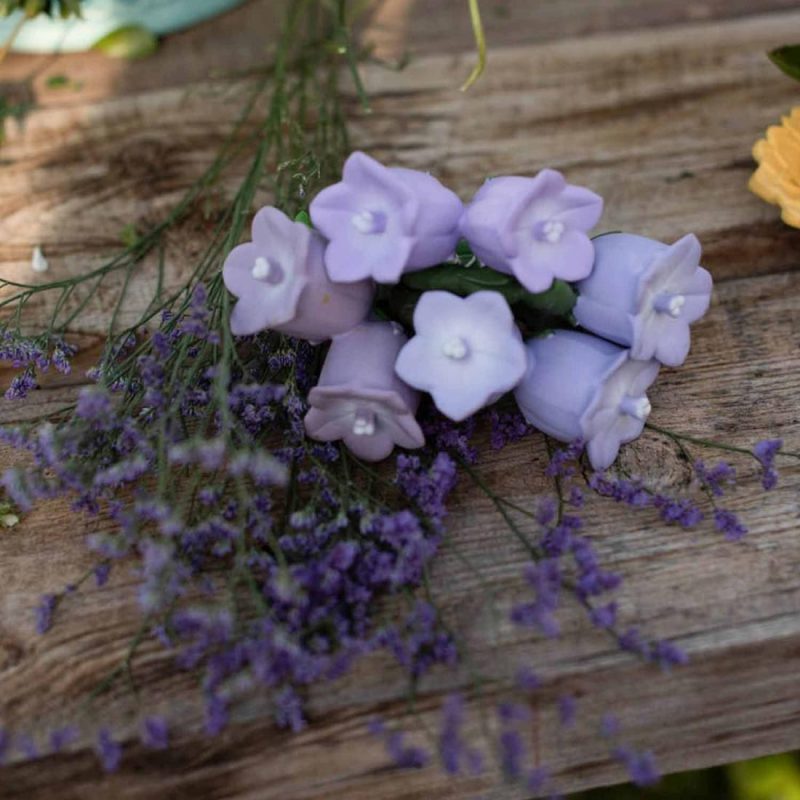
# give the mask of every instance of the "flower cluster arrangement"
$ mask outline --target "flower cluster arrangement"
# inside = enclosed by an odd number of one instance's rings
[[[5,394],[10,403],[31,394],[50,367],[66,373],[77,364],[71,328],[100,285],[114,298],[105,351],[72,402],[40,422],[0,429],[2,441],[26,452],[30,465],[3,474],[3,512],[22,518],[39,502],[60,498],[96,521],[86,539],[93,566],[65,586],[51,586],[31,615],[38,633],[46,634],[93,583],[105,592],[133,582],[142,623],[124,659],[93,692],[87,707],[63,709],[43,723],[0,710],[0,762],[93,746],[104,770],[123,769],[130,741],[155,750],[169,746],[174,722],[166,712],[137,702],[132,725],[113,727],[104,716],[103,696],[136,669],[138,649],[146,639],[162,644],[175,668],[198,675],[198,701],[209,736],[222,733],[253,694],[267,696],[276,725],[296,731],[315,721],[306,701],[311,688],[339,680],[361,659],[388,652],[416,695],[436,671],[452,673],[437,729],[425,745],[391,720],[373,720],[370,728],[397,767],[420,768],[433,762],[454,778],[478,775],[556,797],[559,779],[533,760],[527,733],[531,702],[548,682],[524,656],[482,725],[483,738],[468,737],[471,694],[485,677],[465,669],[470,649],[436,599],[436,555],[459,544],[448,524],[448,497],[458,482],[489,500],[524,560],[514,601],[497,611],[526,636],[559,637],[561,608],[570,603],[643,668],[676,669],[688,659],[682,648],[629,623],[617,602],[623,578],[602,565],[582,509],[590,497],[684,530],[706,524],[731,543],[745,536],[748,528],[726,502],[747,469],[725,460],[707,464],[697,453],[715,449],[750,465],[766,491],[776,488],[779,458],[800,459],[774,438],[746,448],[694,437],[653,425],[647,391],[663,365],[676,368],[688,355],[691,327],[708,309],[712,283],[692,234],[669,244],[622,232],[589,237],[603,211],[601,197],[547,168],[534,177],[491,177],[467,204],[427,173],[384,165],[350,147],[341,78],[342,58],[358,76],[343,3],[291,0],[273,68],[256,78],[240,118],[214,162],[161,222],[137,235],[105,264],[74,278],[25,284],[0,278],[0,359],[18,371]],[[496,492],[482,474],[476,431],[486,431],[495,450],[544,434],[553,493],[521,504]],[[220,176],[240,175],[243,152],[248,166],[232,197],[212,212],[213,233],[181,286],[164,289],[162,258],[166,232],[217,196]],[[691,484],[669,491],[614,464],[620,446],[645,430],[669,443],[691,467]],[[655,756],[631,743],[610,708],[598,725],[609,754],[642,786],[658,779]],[[152,300],[132,324],[119,324],[131,277],[152,256],[159,271]],[[49,325],[32,333],[25,325],[28,302],[44,296],[55,300]],[[558,697],[558,725],[571,726],[581,714],[574,697]],[[273,203],[254,214],[249,241],[244,228],[264,186]]]
[[[512,390],[526,421],[562,442],[584,440],[592,467],[603,470],[613,463],[621,445],[640,436],[651,409],[646,393],[662,365],[681,366],[690,351],[690,326],[703,316],[709,305],[713,279],[700,264],[700,244],[690,233],[670,246],[632,234],[612,233],[589,239],[603,211],[602,198],[584,187],[570,185],[556,170],[544,169],[534,177],[489,178],[467,206],[428,173],[383,165],[358,151],[346,160],[342,181],[323,189],[309,205],[309,223],[291,220],[274,206],[261,209],[253,220],[252,241],[235,247],[222,268],[226,287],[238,300],[231,313],[231,331],[241,336],[271,329],[315,343],[332,340],[317,385],[310,391],[305,426],[309,436],[322,442],[343,441],[352,452],[370,462],[388,457],[395,445],[409,449],[424,447],[424,435],[414,417],[422,391],[430,394],[437,410],[453,422],[462,422]],[[413,330],[406,333],[402,324],[410,306]],[[523,342],[522,330],[534,335]]]

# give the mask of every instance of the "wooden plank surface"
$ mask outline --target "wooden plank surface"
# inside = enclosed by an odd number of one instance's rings
[[[356,118],[355,141],[382,159],[436,171],[466,198],[485,175],[556,167],[607,197],[603,228],[622,228],[672,240],[690,229],[699,235],[718,287],[711,313],[696,329],[694,351],[683,370],[664,370],[653,394],[655,423],[748,446],[765,435],[783,436],[794,451],[800,449],[800,233],[781,226],[776,212],[746,192],[752,141],[797,100],[796,85],[776,73],[762,54],[800,26],[800,15],[789,2],[663,2],[640,0],[487,3],[491,69],[468,95],[456,91],[473,59],[460,3],[383,3],[366,26],[388,48],[407,42],[415,55],[405,72],[365,68],[375,113]],[[488,676],[487,698],[500,697],[519,664],[533,663],[546,680],[531,726],[535,758],[554,766],[569,789],[621,779],[593,731],[603,710],[618,709],[628,737],[653,750],[668,771],[721,762],[800,746],[800,694],[795,681],[800,638],[799,470],[785,468],[780,489],[767,498],[754,481],[733,504],[752,528],[746,543],[728,545],[712,532],[688,533],[664,527],[648,512],[632,516],[610,502],[592,501],[586,513],[588,528],[607,564],[624,575],[621,617],[659,636],[673,637],[690,652],[692,664],[666,677],[616,653],[604,637],[567,613],[561,641],[542,643],[507,624],[507,609],[520,592],[524,555],[487,502],[463,479],[453,506],[452,540],[434,566],[438,601],[465,634],[477,667]],[[255,2],[211,25],[173,38],[152,61],[128,68],[89,56],[49,59],[14,57],[0,69],[0,81],[17,80],[35,70],[40,107],[0,150],[0,275],[28,275],[31,247],[44,244],[53,277],[85,269],[115,247],[125,224],[156,219],[207,165],[242,100],[242,80],[208,80],[209,72],[252,67],[275,29],[270,2]],[[176,674],[158,645],[147,645],[136,659],[135,675],[148,708],[160,697],[177,721],[177,747],[161,755],[144,754],[133,741],[139,701],[121,688],[102,706],[116,729],[129,732],[122,772],[102,778],[84,740],[71,753],[0,769],[1,798],[176,797],[356,800],[471,797],[485,785],[448,781],[435,769],[399,775],[364,726],[374,713],[401,720],[407,713],[403,676],[383,657],[363,664],[352,676],[311,696],[312,726],[290,737],[271,728],[263,697],[245,703],[230,732],[215,741],[204,738],[191,677]],[[43,639],[32,635],[30,610],[41,593],[58,589],[86,567],[84,521],[56,502],[34,512],[16,529],[0,532],[0,708],[5,721],[46,731],[122,657],[138,624],[131,576],[119,571],[111,586],[69,602],[55,629]],[[542,475],[544,447],[534,439],[485,457],[480,469],[492,486],[528,508],[549,488]],[[37,417],[73,395],[78,373],[49,385],[22,406],[3,405],[4,421]],[[632,470],[677,463],[671,446],[650,433],[623,455]],[[419,711],[432,725],[443,693],[457,684],[469,688],[467,675],[436,674],[422,688]],[[579,695],[581,726],[556,735],[551,698],[566,690]],[[193,217],[170,242],[175,279],[203,234],[202,221]],[[109,312],[101,298],[80,321],[89,364]],[[85,84],[81,91],[47,90],[46,76],[61,73]],[[495,598],[490,603],[461,558],[479,564]],[[677,466],[665,477],[669,486],[682,487],[687,477]],[[134,296],[145,299],[151,276],[144,271]],[[489,797],[521,797],[510,789],[492,789]],[[1,451],[1,466],[18,456]]]

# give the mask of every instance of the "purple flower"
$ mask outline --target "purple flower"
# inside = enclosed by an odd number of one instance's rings
[[[458,239],[458,223],[463,207],[458,197],[429,174],[399,167],[388,168],[361,152],[355,152],[345,162],[342,181],[322,190],[312,202],[309,209],[313,223],[329,241],[325,254],[325,263],[331,280],[348,283],[371,277],[381,283],[397,283],[404,272],[432,266],[446,260],[453,252]]]
[[[333,339],[317,384],[309,394],[310,409],[305,418],[306,431],[311,438],[323,441],[343,440],[346,446],[359,457],[371,461],[381,460],[389,455],[395,445],[407,448],[420,448],[424,443],[424,437],[414,416],[420,396],[395,375],[394,362],[406,339],[398,325],[386,322],[369,322]]]
[[[564,727],[570,727],[574,725],[577,713],[577,702],[575,697],[571,695],[565,694],[558,697],[558,711],[560,724]]]
[[[505,776],[509,779],[516,779],[520,777],[522,771],[524,752],[524,744],[522,738],[518,732],[514,730],[507,729],[500,732],[498,740],[502,770]]]
[[[302,701],[294,689],[287,685],[274,695],[274,715],[277,725],[281,728],[287,728],[296,733],[304,729],[307,724],[303,714]]]
[[[760,463],[763,469],[762,478],[762,485],[764,489],[768,491],[773,489],[777,486],[778,478],[778,472],[774,465],[775,457],[783,445],[783,439],[775,439],[773,440],[764,440],[757,443],[753,449],[753,454]]]
[[[696,237],[690,233],[670,246],[645,237],[620,233],[601,236],[594,240],[595,256],[594,268],[589,276],[578,284],[579,296],[574,313],[580,324],[592,332],[631,349],[632,358],[646,360],[654,358],[666,365],[678,366],[686,360],[690,346],[690,326],[705,314],[709,306],[712,287],[711,274],[699,265],[701,247]]]
[[[464,720],[464,700],[460,694],[450,694],[445,700],[442,707],[442,722],[439,734],[439,752],[443,767],[447,773],[454,775],[459,773],[465,747],[462,739],[461,730]]]
[[[700,484],[708,490],[713,496],[718,497],[723,496],[725,490],[722,485],[733,486],[736,482],[736,474],[735,469],[725,461],[721,461],[709,469],[703,461],[698,458],[693,465],[695,474]]]
[[[84,387],[80,391],[75,412],[76,417],[83,419],[96,430],[103,431],[110,430],[114,423],[113,409],[110,397],[104,390],[98,387]]]
[[[60,753],[76,740],[78,736],[78,730],[73,724],[53,730],[50,734],[49,740],[50,744],[50,751],[53,753]]]
[[[321,238],[304,224],[292,221],[276,208],[264,207],[255,215],[252,225],[252,241],[239,245],[230,252],[223,267],[223,277],[228,290],[239,298],[231,314],[231,330],[236,335],[250,335],[265,329],[271,329],[313,341],[320,341],[352,328],[366,317],[372,300],[373,286],[368,280],[344,286],[332,283],[327,276],[323,261],[324,244]]]
[[[559,172],[545,168],[533,178],[514,176],[498,177],[487,180],[467,207],[461,221],[461,231],[480,260],[495,269],[515,276],[530,291],[536,293],[547,291],[555,278],[574,281],[587,277],[592,269],[594,250],[587,233],[599,220],[603,206],[602,198],[585,188],[568,184]]]
[[[398,375],[408,384],[431,393],[437,408],[450,419],[461,421],[492,402],[518,384],[526,370],[525,348],[505,297],[496,292],[480,291],[464,298],[442,291],[428,291],[421,296],[414,311],[414,325],[416,334],[401,350],[395,366]]]
[[[605,712],[601,718],[600,729],[601,735],[605,738],[613,738],[619,735],[621,728],[620,722],[617,716],[610,712]]]
[[[522,666],[516,673],[515,681],[517,688],[524,692],[530,692],[539,689],[541,685],[541,681],[534,671],[528,667]]]
[[[102,728],[98,733],[95,749],[102,766],[106,772],[113,772],[117,770],[121,761],[122,753],[122,748],[112,737],[108,729]]]
[[[595,469],[605,469],[614,461],[621,445],[639,437],[652,407],[645,393],[659,372],[659,362],[631,360],[629,352],[596,337],[573,331],[559,330],[549,336],[531,339],[527,342],[529,369],[515,392],[517,403],[527,420],[542,431],[562,441],[585,440],[590,462]]]
[[[405,744],[403,734],[398,731],[389,734],[386,738],[386,749],[396,766],[403,768],[416,769],[422,768],[428,763],[429,757],[427,752],[423,749],[419,747]]]
[[[43,635],[51,628],[53,614],[56,608],[58,599],[54,594],[45,594],[40,598],[40,602],[36,610],[36,631],[39,635]]]
[[[717,508],[714,513],[714,522],[716,530],[724,535],[725,539],[729,541],[737,541],[744,537],[748,532],[748,528],[743,524],[735,513],[723,508]]]
[[[613,749],[612,756],[625,767],[632,782],[639,787],[644,787],[652,785],[658,782],[660,778],[653,754],[649,752],[638,752],[627,746],[618,746]]]
[[[149,749],[158,750],[163,750],[167,748],[169,744],[169,729],[165,718],[152,716],[143,720],[141,728],[140,737],[143,745]]]

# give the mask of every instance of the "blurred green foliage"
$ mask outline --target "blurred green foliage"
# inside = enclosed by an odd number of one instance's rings
[[[0,0],[0,17],[19,11],[23,11],[27,17],[34,17],[41,13],[66,18],[73,16],[80,16],[82,0]]]
[[[745,761],[722,767],[679,773],[665,777],[658,785],[647,789],[640,789],[629,784],[598,789],[569,796],[569,800],[800,800],[800,757],[796,754],[784,754]]]

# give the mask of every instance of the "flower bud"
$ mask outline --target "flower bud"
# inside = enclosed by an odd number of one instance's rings
[[[420,400],[419,394],[400,380],[395,373],[394,366],[398,353],[407,340],[399,325],[389,322],[367,322],[333,339],[317,384],[309,393],[310,409],[305,418],[305,426],[309,437],[321,441],[342,440],[355,455],[367,461],[378,461],[388,456],[395,445],[407,448],[418,448],[424,445],[424,436],[414,416]]]
[[[223,267],[223,276],[227,289],[239,298],[231,314],[231,330],[236,335],[249,335],[268,329],[316,342],[346,331],[362,322],[369,312],[374,291],[374,285],[369,281],[341,285],[330,282],[323,263],[324,244],[320,236],[302,223],[294,222],[276,208],[264,207],[256,214],[252,224],[252,241],[239,245],[230,252]]]
[[[595,260],[592,275],[577,284],[579,296],[573,313],[580,324],[593,333],[630,348],[632,358],[643,360],[654,358],[666,365],[679,366],[686,360],[690,346],[690,325],[702,317],[708,308],[712,286],[711,276],[699,263],[701,248],[696,236],[688,234],[670,246],[642,236],[621,233],[604,235],[595,239]]]
[[[659,362],[632,360],[628,351],[602,339],[577,331],[559,330],[546,336],[532,339],[526,343],[529,367],[515,394],[518,405],[526,420],[548,435],[565,442],[581,439],[586,442],[588,457],[594,469],[605,469],[614,461],[621,445],[640,436],[651,408],[646,392],[659,372]]]

